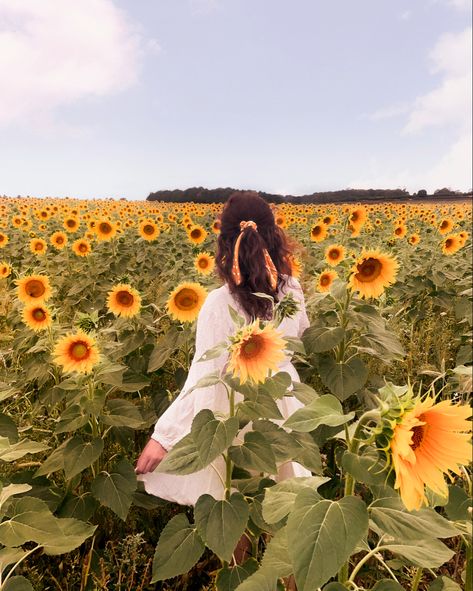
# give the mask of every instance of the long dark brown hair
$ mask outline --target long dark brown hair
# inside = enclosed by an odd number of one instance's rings
[[[291,265],[287,257],[293,254],[293,245],[280,227],[276,225],[273,213],[268,203],[254,191],[233,192],[226,202],[219,218],[220,230],[217,243],[216,262],[216,270],[221,279],[226,282],[232,294],[251,319],[272,319],[272,304],[267,298],[256,296],[251,292],[262,292],[272,296],[278,302],[278,288],[285,285],[286,279],[283,275],[291,276]],[[257,225],[257,231],[250,227],[244,229],[239,248],[239,263],[242,282],[237,286],[231,273],[235,243],[240,233],[240,221],[253,220]],[[271,288],[263,252],[266,247],[278,272],[278,284],[275,291]]]

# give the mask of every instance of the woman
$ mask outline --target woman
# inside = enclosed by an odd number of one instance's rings
[[[227,350],[218,358],[197,362],[206,350],[227,339],[236,330],[228,309],[229,304],[249,322],[257,317],[264,320],[272,319],[272,304],[269,299],[256,296],[251,292],[263,292],[272,296],[278,301],[289,291],[298,300],[299,310],[294,316],[284,318],[277,328],[286,336],[299,337],[309,325],[302,290],[298,281],[291,276],[291,266],[288,259],[291,249],[284,231],[276,225],[272,211],[268,204],[254,192],[233,193],[227,201],[221,215],[215,267],[225,284],[209,293],[201,309],[197,320],[195,354],[184,386],[180,394],[158,420],[153,433],[138,460],[135,471],[144,483],[146,491],[159,497],[185,505],[194,505],[201,494],[207,493],[218,499],[224,499],[224,489],[221,478],[225,478],[224,459],[219,458],[210,466],[194,474],[176,475],[153,472],[170,448],[190,431],[192,420],[199,411],[206,408],[228,414],[227,390],[220,384],[196,389],[189,394],[185,392],[202,377],[211,372],[224,369],[229,357]],[[311,472],[296,462],[288,462],[279,467],[277,478],[281,479],[296,476],[311,476]],[[285,419],[302,405],[295,397],[286,396],[276,402]],[[279,366],[279,370],[288,372],[294,381],[301,381],[287,354],[285,359]],[[244,398],[237,392],[236,402]]]

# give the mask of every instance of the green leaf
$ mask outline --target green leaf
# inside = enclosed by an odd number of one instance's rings
[[[448,577],[444,576],[438,576],[435,580],[431,582],[428,588],[428,591],[461,591],[461,586]]]
[[[237,446],[231,446],[228,451],[231,460],[238,466],[245,469],[255,470],[275,474],[277,470],[275,457],[270,444],[261,433],[252,431],[244,434],[244,444]]]
[[[0,460],[7,462],[12,462],[30,453],[37,453],[45,450],[50,447],[46,445],[35,441],[32,441],[27,438],[21,440],[11,445],[7,437],[0,437]]]
[[[87,397],[83,396],[81,399],[81,404],[75,403],[66,408],[62,413],[56,425],[55,434],[74,431],[84,426],[89,421],[89,411],[86,409]]]
[[[0,510],[5,502],[13,495],[21,494],[28,491],[32,489],[32,486],[28,484],[16,484],[12,483],[7,486],[3,487],[0,481]]]
[[[78,547],[89,537],[93,534],[97,527],[71,518],[62,519],[54,516],[44,501],[33,497],[23,497],[17,500],[12,508],[13,516],[9,519],[4,520],[0,525],[0,543],[6,546],[19,546],[27,542],[34,542],[43,547],[46,554],[55,555],[68,552]]]
[[[293,431],[291,434],[299,443],[302,447],[301,452],[294,456],[292,459],[311,471],[317,474],[322,474],[323,470],[322,461],[319,448],[317,444],[310,433],[302,433]]]
[[[343,339],[345,335],[344,329],[340,327],[318,326],[310,326],[304,333],[302,340],[306,349],[307,353],[319,353],[331,350],[337,346]]]
[[[69,480],[81,472],[99,458],[103,450],[104,444],[102,438],[95,438],[90,441],[84,441],[80,436],[76,435],[67,443],[64,449],[64,467],[66,480]]]
[[[447,515],[451,520],[470,520],[471,518],[468,512],[468,508],[472,506],[472,500],[468,495],[464,489],[456,485],[449,486],[449,498],[445,508]]]
[[[36,471],[33,477],[49,474],[64,468],[64,451],[67,445],[71,440],[73,438],[69,438],[64,441],[56,448]]]
[[[278,591],[277,577],[273,572],[269,572],[265,569],[259,569],[236,588],[236,591]]]
[[[415,565],[426,568],[437,568],[452,558],[454,551],[449,549],[446,545],[436,539],[421,540],[419,539],[415,541],[397,541],[387,544],[383,544],[382,549],[398,554],[407,559]]]
[[[280,371],[266,379],[263,384],[258,385],[258,390],[268,394],[274,399],[278,399],[282,398],[285,394],[289,392],[289,388],[292,382],[292,379],[289,373]]]
[[[19,575],[20,576],[14,576],[9,578],[6,583],[2,587],[2,591],[35,591],[30,581],[23,576]]]
[[[345,424],[354,418],[355,413],[351,412],[345,415],[342,407],[339,401],[333,396],[329,394],[320,397],[314,400],[304,408],[296,410],[285,422],[282,426],[301,432],[308,432],[312,431],[321,425],[338,426]]]
[[[338,582],[332,582],[327,585],[323,587],[323,591],[348,591],[348,588]]]
[[[265,521],[270,524],[278,522],[292,511],[297,495],[302,489],[307,488],[315,490],[331,478],[314,476],[316,477],[297,477],[286,479],[275,485],[265,489],[265,496],[262,503],[263,509],[262,513]],[[320,501],[323,498],[317,493]]]
[[[195,522],[199,535],[209,548],[223,560],[229,562],[237,544],[246,527],[249,514],[249,506],[240,492],[234,492],[229,499],[216,500],[209,494],[201,495],[195,504],[194,516]]]
[[[185,514],[181,513],[171,519],[166,525],[161,533],[155,552],[153,562],[151,583],[153,583],[186,573],[190,570],[203,554],[205,546],[195,528],[191,526]]]
[[[287,531],[286,527],[283,527],[272,537],[264,553],[261,565],[261,570],[277,575],[277,577],[287,577],[293,573],[293,567],[290,559],[288,550]]]
[[[343,401],[351,395],[363,387],[368,377],[368,370],[360,357],[353,357],[346,363],[336,361],[330,355],[325,355],[319,359],[318,368],[320,378],[323,383],[339,400]]]
[[[226,566],[218,571],[215,582],[217,591],[233,591],[247,578],[258,570],[258,562],[253,558],[251,558],[241,565],[230,566]]]
[[[245,420],[249,420],[261,418],[278,419],[282,419],[283,417],[275,401],[272,396],[260,388],[251,398],[246,397],[244,401],[237,404],[237,415]]]
[[[312,591],[325,583],[339,570],[355,549],[358,543],[368,531],[368,515],[365,504],[359,497],[351,496],[344,497],[340,501],[320,500],[316,491],[304,487],[296,497],[293,511],[289,515],[287,524],[288,546],[299,591]]]
[[[210,373],[204,376],[197,381],[196,384],[187,390],[186,393],[187,395],[197,389],[215,385],[221,382],[220,369]]]
[[[239,426],[237,417],[232,417],[224,421],[217,420],[211,410],[203,409],[195,416],[192,423],[191,432],[173,446],[159,465],[155,471],[176,474],[189,474],[203,469],[231,445],[238,431]]]
[[[222,341],[213,347],[204,352],[204,353],[196,362],[207,361],[213,359],[219,358],[226,349],[228,345],[227,345],[226,341]]]
[[[293,387],[291,393],[301,402],[305,405],[309,404],[319,396],[315,390],[307,384],[300,382],[293,382]]]
[[[343,455],[341,463],[343,469],[353,476],[357,482],[361,482],[370,485],[383,485],[387,477],[387,472],[384,464],[380,459],[375,449],[361,455],[355,454],[347,450]]]
[[[105,424],[119,427],[124,426],[136,429],[143,427],[143,419],[138,407],[129,400],[121,399],[111,399],[107,401],[104,411],[100,416],[100,420]]]
[[[5,568],[11,564],[15,564],[21,558],[25,556],[26,552],[20,548],[11,548],[8,547],[0,549],[0,573],[4,572]]]
[[[265,438],[270,444],[277,462],[284,462],[293,458],[302,452],[304,448],[302,444],[298,440],[295,435],[296,434],[289,433],[271,421],[263,419],[253,421],[253,430],[262,433]]]
[[[124,521],[125,521],[132,502],[132,496],[137,487],[137,478],[133,467],[127,460],[123,459],[116,463],[111,472],[101,471],[91,484],[91,491],[95,498],[99,500],[101,504],[108,507]]]
[[[18,430],[16,425],[14,421],[7,415],[3,413],[0,413],[0,436],[5,437],[9,439],[11,443],[16,443],[18,440]]]
[[[399,497],[388,497],[378,499],[372,502],[369,508],[370,517],[376,525],[384,532],[396,538],[407,541],[418,540],[424,538],[442,538],[455,536],[460,534],[460,531],[452,524],[434,510],[430,508],[423,508],[417,511],[407,511]]]

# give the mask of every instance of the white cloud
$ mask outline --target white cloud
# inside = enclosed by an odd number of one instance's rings
[[[470,27],[458,34],[444,33],[428,56],[433,64],[429,71],[443,75],[440,85],[428,93],[416,98],[414,105],[408,120],[401,133],[408,134],[417,132],[427,127],[449,125],[460,126],[463,130],[467,127],[471,128],[472,80],[472,59],[471,55],[472,39],[472,28]]]
[[[470,11],[472,7],[471,4],[471,0],[431,0],[435,4],[441,3],[451,8],[462,11]]]
[[[88,97],[101,97],[127,89],[137,82],[143,57],[147,51],[155,53],[160,49],[156,42],[145,39],[139,27],[131,22],[125,13],[116,7],[111,0],[18,0],[0,0],[0,78],[3,82],[0,94],[0,126],[11,124],[35,125],[54,120],[56,109]]]
[[[410,110],[411,106],[408,102],[394,104],[380,109],[379,109],[372,113],[367,114],[363,114],[359,117],[362,119],[366,118],[375,121],[396,117],[404,114]]]

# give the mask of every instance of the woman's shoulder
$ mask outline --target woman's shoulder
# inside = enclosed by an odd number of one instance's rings
[[[298,279],[296,277],[289,275],[284,274],[283,277],[285,279],[284,292],[285,293],[286,293],[288,288],[297,291],[302,292],[302,288],[300,283]]]

